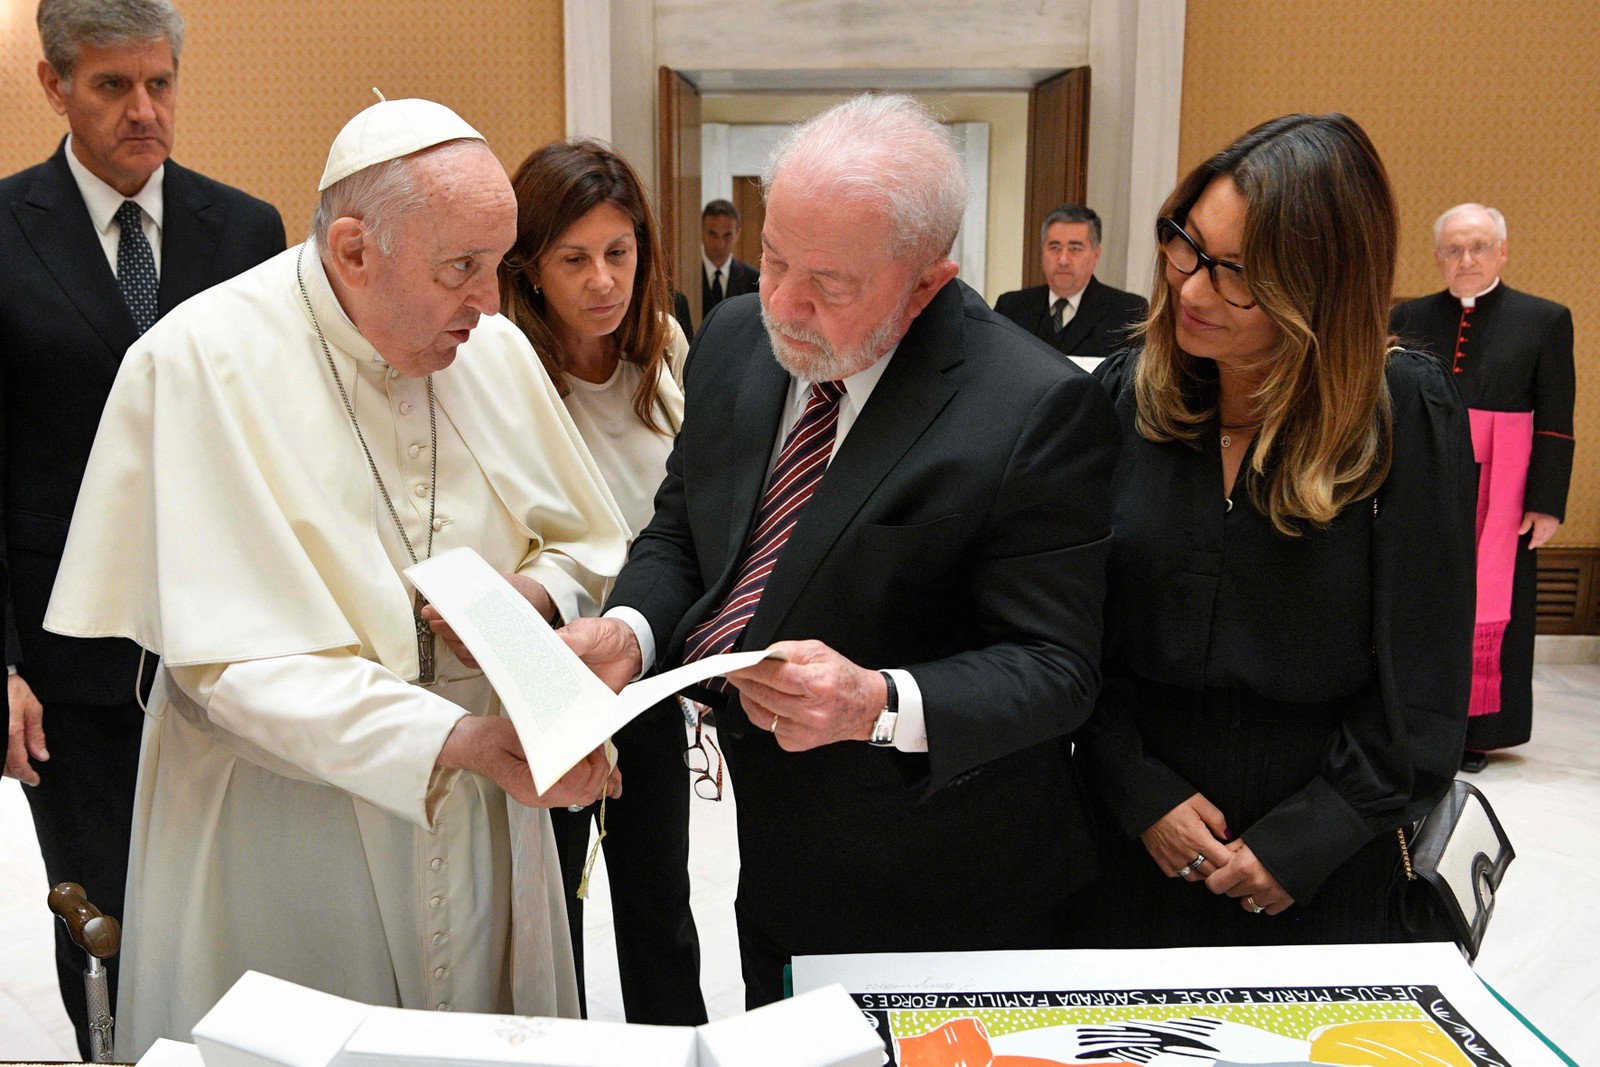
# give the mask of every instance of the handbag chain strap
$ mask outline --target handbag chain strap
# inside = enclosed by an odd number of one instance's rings
[[[1403,828],[1397,828],[1396,831],[1407,881],[1415,881],[1417,877],[1415,873],[1409,852],[1408,845]]]

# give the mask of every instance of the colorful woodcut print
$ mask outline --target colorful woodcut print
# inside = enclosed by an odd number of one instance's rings
[[[1093,1063],[1102,1067],[1402,1067],[1506,1067],[1506,1062],[1448,1002],[1435,985],[1222,988],[988,993],[857,993],[855,1000],[886,1040],[886,1063],[906,1067],[1050,1067]]]

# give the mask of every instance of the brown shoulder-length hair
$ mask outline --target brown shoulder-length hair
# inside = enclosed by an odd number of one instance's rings
[[[511,178],[518,206],[517,240],[498,268],[504,314],[526,334],[562,396],[570,392],[564,373],[565,355],[548,319],[545,295],[534,287],[539,262],[568,229],[595,207],[609,203],[632,219],[637,246],[637,264],[629,306],[615,334],[620,359],[642,368],[641,382],[632,399],[634,409],[645,426],[666,434],[655,414],[656,385],[667,353],[670,304],[657,227],[636,172],[627,161],[599,141],[586,138],[552,142],[532,152]]]
[[[1397,213],[1385,169],[1363,128],[1345,115],[1284,115],[1254,128],[1189,173],[1166,200],[1161,214],[1182,224],[1208,185],[1219,176],[1229,176],[1246,201],[1242,264],[1254,298],[1279,331],[1280,340],[1251,399],[1263,419],[1246,479],[1253,500],[1281,532],[1294,537],[1301,521],[1323,527],[1348,503],[1375,492],[1388,473],[1392,440],[1390,405],[1385,379],[1389,306],[1397,252]],[[1139,432],[1151,441],[1194,440],[1217,413],[1216,366],[1180,350],[1174,329],[1178,309],[1167,281],[1164,257],[1157,251],[1151,309],[1135,379]]]

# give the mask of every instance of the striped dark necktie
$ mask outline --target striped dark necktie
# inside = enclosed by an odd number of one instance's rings
[[[732,650],[755,612],[766,581],[803,508],[817,487],[830,460],[844,387],[836,381],[814,383],[804,412],[785,440],[748,541],[744,563],[733,586],[718,610],[691,632],[686,641],[683,658],[685,663]],[[721,678],[708,686],[720,690],[726,686]]]

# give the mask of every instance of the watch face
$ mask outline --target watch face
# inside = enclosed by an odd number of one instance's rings
[[[874,725],[870,743],[877,745],[892,745],[894,741],[898,716],[896,712],[885,709],[879,716]]]

